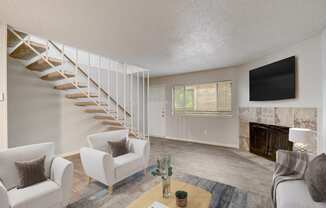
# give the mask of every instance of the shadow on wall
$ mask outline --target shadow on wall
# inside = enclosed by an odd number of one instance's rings
[[[56,151],[60,152],[59,146],[60,142],[60,129],[61,111],[60,94],[56,91],[51,89],[49,84],[39,79],[36,75],[31,72],[26,70],[22,64],[9,58],[8,61],[8,141],[9,147],[13,147],[30,144],[51,141],[56,143]]]
[[[92,114],[87,114],[81,111],[80,107],[75,106],[72,101],[67,99],[58,91],[54,90],[51,83],[39,79],[37,75],[27,70],[21,63],[9,58],[8,63],[8,129],[9,147],[12,147],[37,143],[48,142],[54,142],[56,146],[56,153],[76,153],[81,147],[86,145],[86,139],[87,135],[104,130],[104,126],[94,120]]]

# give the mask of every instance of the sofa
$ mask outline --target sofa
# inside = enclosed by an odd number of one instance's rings
[[[320,203],[313,201],[313,200],[309,192],[304,180],[295,180],[291,181],[288,181],[282,182],[277,186],[276,193],[276,200],[277,208],[326,208],[326,202]],[[314,157],[313,155],[309,155],[309,160],[311,161]],[[276,157],[276,162],[278,162],[278,151]]]
[[[62,208],[67,206],[69,202],[72,190],[73,168],[72,163],[60,157],[55,157],[55,148],[53,143],[41,143],[43,144],[38,144],[18,147],[0,151],[0,208]],[[47,180],[21,189],[17,189],[18,184],[21,182],[15,164],[16,161],[28,161],[46,155],[45,164],[45,174],[48,178]]]
[[[128,128],[127,130],[119,130],[99,133],[91,135],[87,137],[88,147],[81,148],[80,153],[83,168],[87,176],[104,184],[109,187],[109,193],[112,193],[113,189],[113,185],[122,180],[138,172],[146,169],[148,165],[150,148],[149,141],[145,140],[137,139],[128,139],[129,132]],[[117,141],[123,139],[127,139],[127,143],[129,152],[128,153],[114,158],[111,154],[108,154],[108,141]]]

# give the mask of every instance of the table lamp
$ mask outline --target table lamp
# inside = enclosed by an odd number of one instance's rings
[[[290,128],[289,131],[289,141],[293,142],[294,144],[294,149],[297,151],[303,152],[307,152],[307,146],[310,145],[315,137],[315,135],[313,131],[309,129],[301,128]]]

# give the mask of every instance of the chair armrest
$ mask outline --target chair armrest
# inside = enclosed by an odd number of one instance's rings
[[[72,162],[69,161],[60,157],[56,157],[53,161],[51,167],[51,179],[61,187],[64,201],[62,205],[67,206],[69,203],[70,198],[72,190],[73,178],[73,166]]]
[[[90,148],[86,147],[82,147],[80,151],[81,161],[82,161],[82,165],[87,176],[88,176],[106,185],[111,186],[113,185],[115,181],[114,180],[115,176],[114,175],[114,162],[112,156],[105,152]]]
[[[130,151],[142,156],[144,161],[145,169],[148,166],[150,150],[150,145],[149,141],[145,140],[135,139],[129,139],[129,151]]]
[[[1,208],[7,208],[11,207],[9,206],[9,202],[6,188],[5,187],[1,181],[0,182],[0,200]]]

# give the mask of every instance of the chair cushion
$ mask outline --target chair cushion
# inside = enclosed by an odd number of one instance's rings
[[[123,139],[128,138],[129,130],[127,129],[123,130],[119,130],[106,132],[97,133],[97,134],[90,135],[87,137],[88,143],[90,147],[96,149],[100,151],[107,152],[108,150],[108,141],[118,141]]]
[[[326,203],[322,203],[314,202],[310,195],[307,187],[304,181],[305,180],[296,180],[294,181],[288,181],[280,183],[277,187],[276,194],[276,196],[277,208],[326,208]]]
[[[134,173],[142,169],[143,169],[143,162],[141,156],[137,154],[133,153],[130,153],[114,158],[115,174],[115,178],[118,179],[122,179],[129,176]]]
[[[309,191],[314,201],[319,202],[326,202],[326,154],[324,153],[316,157],[310,162],[309,161],[308,167],[305,174],[305,181],[307,185]]]
[[[112,157],[117,157],[128,153],[127,140],[128,139],[121,139],[123,140],[115,141],[108,141],[108,153],[112,155]]]
[[[44,166],[45,156],[42,156],[44,157],[33,159],[35,160],[27,161],[16,161],[15,164],[18,170],[19,175],[20,179],[20,183],[17,187],[18,189],[27,187],[43,181],[47,180],[45,173]]]
[[[44,168],[45,166],[45,173],[48,178],[50,175],[50,169],[54,155],[54,143],[43,143],[41,144],[37,144],[12,148],[5,150],[0,151],[0,178],[7,190],[14,188],[20,183],[18,171],[15,165],[15,161],[26,161],[34,159],[46,155],[45,163]]]
[[[16,189],[18,188],[13,189],[8,192],[9,203],[11,208],[32,208],[41,207],[43,208],[54,207],[59,204],[60,204],[62,200],[62,196],[60,188],[55,182],[48,180],[47,181],[40,183],[21,189]]]

